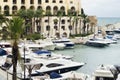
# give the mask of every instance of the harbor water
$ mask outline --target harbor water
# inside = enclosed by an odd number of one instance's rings
[[[74,49],[70,49],[69,51],[69,49],[61,51],[55,51],[55,53],[60,54],[61,54],[61,53],[65,55],[69,55],[74,56],[73,60],[78,62],[82,62],[86,63],[83,67],[78,70],[78,72],[81,72],[91,75],[98,66],[102,64],[120,64],[120,41],[116,44],[110,44],[109,46],[102,48],[98,48],[82,45],[76,45]]]

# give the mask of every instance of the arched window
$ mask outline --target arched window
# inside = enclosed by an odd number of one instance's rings
[[[53,14],[56,15],[57,15],[58,9],[58,7],[56,5],[53,9]]]
[[[25,0],[21,0],[21,4],[25,4]]]
[[[30,0],[30,4],[34,4],[34,0]]]
[[[40,0],[38,0],[38,4],[41,4],[43,2]]]
[[[75,11],[75,7],[71,7],[71,10],[74,11]]]
[[[30,9],[33,10],[35,9],[34,6],[30,6]]]
[[[63,0],[60,0],[59,3],[63,3]]]
[[[26,10],[26,7],[25,6],[21,6],[22,11],[23,10]]]
[[[49,16],[51,15],[51,8],[52,7],[48,6],[46,8],[46,15],[50,15]]]
[[[5,6],[4,7],[4,13],[7,17],[10,13],[9,12],[9,6],[7,5]]]
[[[18,2],[15,0],[13,0],[13,4],[16,4]]]
[[[56,3],[56,0],[53,0],[52,3]]]
[[[45,0],[46,3],[49,3],[49,0]]]
[[[42,10],[42,8],[43,7],[39,6],[38,5],[37,10]]]
[[[62,36],[63,37],[67,37],[67,33],[65,31]]]
[[[75,7],[71,7],[71,11],[73,15],[76,15]]]
[[[51,10],[51,8],[52,7],[48,6],[47,5],[46,10]]]
[[[16,14],[17,10],[17,6],[13,6],[12,9],[12,14]]]
[[[65,7],[63,5],[60,9],[63,13],[64,16],[65,14]]]

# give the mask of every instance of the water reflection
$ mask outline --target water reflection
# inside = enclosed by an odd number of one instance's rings
[[[80,61],[87,63],[87,64],[77,71],[82,72],[89,74],[90,74],[95,70],[98,65],[103,64],[119,64],[120,62],[119,63],[120,59],[120,43],[116,43],[118,44],[112,44],[109,46],[104,48],[100,48],[90,47],[83,45],[76,45],[74,49],[70,49],[58,51],[54,51],[59,54],[60,53],[68,55],[70,55],[74,56],[74,61],[82,62]]]

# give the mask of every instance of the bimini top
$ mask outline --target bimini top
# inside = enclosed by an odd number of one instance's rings
[[[5,50],[1,49],[0,50],[0,56],[8,55],[7,54],[7,52]]]
[[[33,52],[39,55],[40,54],[46,54],[51,55],[51,52],[46,50],[38,50],[36,51]]]

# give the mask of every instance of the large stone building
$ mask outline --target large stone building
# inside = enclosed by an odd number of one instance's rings
[[[35,10],[42,9],[46,12],[48,10],[50,11],[52,15],[48,18],[48,16],[46,16],[42,17],[41,21],[39,26],[35,25],[31,25],[34,27],[34,32],[38,32],[44,35],[45,36],[53,37],[58,36],[60,37],[65,36],[69,37],[70,34],[78,34],[82,33],[83,19],[79,16],[77,16],[81,14],[81,5],[80,0],[1,0],[0,5],[0,11],[2,14],[6,14],[7,11],[7,14],[12,15],[12,14],[16,14],[17,11],[21,9],[27,9],[25,10],[30,9]],[[59,10],[65,11],[64,12],[64,16],[61,17],[55,16]],[[68,10],[71,10],[72,12],[76,12],[76,16],[72,17],[68,16]],[[55,24],[54,20],[58,20],[57,24],[56,22]]]

